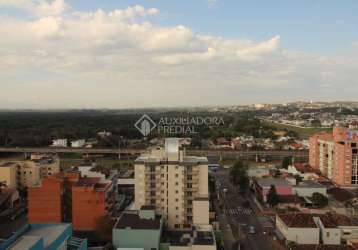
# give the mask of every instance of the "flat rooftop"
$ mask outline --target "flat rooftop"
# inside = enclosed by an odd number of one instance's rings
[[[121,217],[118,220],[115,226],[115,228],[119,229],[123,229],[144,230],[159,230],[161,226],[160,217],[156,217],[155,219],[146,219],[140,218],[139,214],[135,213],[123,213]]]
[[[291,186],[289,182],[287,180],[280,178],[260,178],[256,180],[258,185],[264,188],[270,188],[272,184],[273,185],[286,186]]]

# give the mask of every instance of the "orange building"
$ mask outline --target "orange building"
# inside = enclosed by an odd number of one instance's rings
[[[63,221],[63,198],[62,194],[64,190],[64,186],[63,179],[59,176],[52,176],[43,179],[41,186],[33,187],[28,188],[28,217],[30,223],[58,223]]]
[[[108,180],[102,182],[100,177],[80,177],[80,172],[72,171],[44,178],[40,186],[28,188],[28,199],[29,223],[47,223],[72,222],[74,230],[94,230],[98,219],[112,211],[114,205],[113,186],[112,181]]]
[[[73,226],[75,230],[80,230],[84,231],[89,230],[93,230],[95,227],[99,218],[107,214],[107,210],[109,211],[114,203],[112,199],[112,182],[101,183],[99,177],[87,177],[83,178],[72,187],[72,220]]]
[[[309,141],[310,145],[309,164],[314,168],[319,170],[325,176],[332,180],[335,184],[346,187],[358,187],[358,131],[353,131],[346,128],[335,127],[332,134],[326,133],[321,133],[311,136]]]

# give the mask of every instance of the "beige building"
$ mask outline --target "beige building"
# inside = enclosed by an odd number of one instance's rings
[[[12,188],[31,187],[39,184],[42,177],[54,175],[60,171],[60,163],[58,158],[43,158],[43,159],[31,161],[30,160],[24,161],[13,161],[0,163],[0,182],[5,182],[8,188]]]
[[[6,187],[11,188],[16,188],[17,186],[16,171],[17,173],[17,165],[11,162],[8,162],[0,164],[0,183],[2,183],[6,185]]]
[[[184,150],[179,150],[179,140],[176,138],[168,138],[165,142],[165,148],[159,147],[152,150],[147,154],[140,156],[135,163],[135,206],[138,210],[143,206],[150,205],[155,206],[157,214],[162,215],[169,228],[187,228],[194,224],[209,224],[208,176],[208,162],[206,157],[187,156]]]

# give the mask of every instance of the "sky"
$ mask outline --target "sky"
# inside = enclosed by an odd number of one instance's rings
[[[138,0],[0,0],[0,109],[112,108],[174,107],[187,106],[232,105],[259,103],[283,103],[293,101],[357,101],[358,82],[358,0],[304,0],[298,1],[276,0],[269,1],[255,0]]]

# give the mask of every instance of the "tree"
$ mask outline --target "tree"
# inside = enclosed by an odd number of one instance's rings
[[[272,207],[276,206],[279,202],[279,197],[278,197],[276,189],[274,185],[271,185],[269,192],[267,196],[267,203]]]
[[[241,161],[237,161],[234,165],[230,173],[230,179],[231,183],[235,186],[239,186],[240,192],[246,192],[249,186],[249,180],[247,176],[247,165],[246,163]]]
[[[328,198],[324,195],[320,193],[316,192],[314,193],[313,194],[311,198],[312,201],[314,206],[318,208],[322,208],[328,205]]]
[[[287,157],[285,157],[282,162],[282,168],[287,169],[290,164],[291,166],[292,162],[291,158]]]

